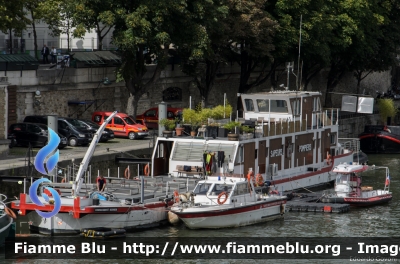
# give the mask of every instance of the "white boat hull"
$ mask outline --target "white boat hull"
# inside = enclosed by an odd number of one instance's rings
[[[81,229],[106,228],[131,230],[136,229],[142,229],[157,226],[166,221],[166,212],[165,208],[156,209],[143,211],[132,211],[126,214],[89,214],[78,219],[76,219],[71,215],[67,213],[59,213],[55,216],[51,218],[43,218],[35,212],[30,212],[28,215],[30,222],[31,220],[30,230],[36,232],[43,234],[76,234],[80,233]]]
[[[178,215],[180,219],[184,222],[186,226],[192,229],[208,228],[212,229],[221,228],[245,226],[268,221],[280,218],[283,218],[286,205],[286,200],[277,200],[277,201],[267,203],[263,201],[242,206],[234,205],[234,204],[218,206],[213,206],[209,208],[199,207],[186,208],[181,210],[172,208],[171,210]]]

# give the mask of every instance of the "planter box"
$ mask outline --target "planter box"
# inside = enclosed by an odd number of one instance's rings
[[[217,137],[218,135],[218,127],[216,126],[207,126],[207,136],[210,137]]]
[[[222,127],[218,128],[218,137],[222,137],[226,138],[228,134],[228,130],[224,128],[220,128]]]

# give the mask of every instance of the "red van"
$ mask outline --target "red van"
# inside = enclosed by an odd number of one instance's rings
[[[137,123],[130,117],[124,113],[117,113],[111,121],[107,124],[106,128],[113,130],[116,137],[127,137],[131,139],[143,138],[149,135],[148,128],[145,126]],[[100,111],[92,113],[92,121],[100,125],[113,113],[111,112],[105,112]]]
[[[136,120],[137,122],[146,126],[149,128],[154,129],[158,129],[158,118],[159,120],[158,111],[158,107],[154,107],[147,110],[142,114],[136,116]],[[168,107],[167,110],[167,118],[169,119],[173,119],[177,118],[181,119],[182,113],[183,108],[176,108]]]

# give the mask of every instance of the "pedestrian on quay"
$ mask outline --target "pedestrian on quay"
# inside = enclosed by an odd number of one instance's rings
[[[51,57],[51,64],[56,64],[57,53],[57,49],[53,46],[51,49],[50,53]]]
[[[49,53],[49,48],[45,45],[47,44],[44,44],[42,49],[41,52],[41,53],[43,57],[43,64],[49,63],[48,57]]]

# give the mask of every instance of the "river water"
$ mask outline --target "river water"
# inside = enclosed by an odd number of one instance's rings
[[[349,212],[344,214],[324,213],[289,212],[285,214],[284,220],[278,220],[250,226],[230,229],[208,230],[190,230],[183,225],[162,227],[128,234],[128,237],[176,237],[180,238],[189,237],[209,237],[267,237],[272,239],[278,237],[286,237],[290,238],[307,237],[398,237],[400,233],[400,208],[399,203],[400,193],[399,189],[400,169],[400,155],[369,155],[369,165],[388,166],[390,170],[391,184],[391,190],[393,194],[393,200],[388,204],[365,208],[351,208]],[[210,260],[198,259],[200,260],[174,260],[173,263],[244,263],[263,263],[267,262],[276,263],[338,263],[349,262],[349,260],[303,260],[299,259],[294,260]],[[384,170],[378,172],[370,172],[363,177],[363,185],[372,186],[376,189],[383,189],[385,181]],[[76,260],[77,263],[171,263],[171,260],[108,260],[104,259],[88,260]],[[26,260],[18,261],[4,260],[8,263],[54,263],[54,260]],[[26,219],[20,218],[16,232],[27,233]],[[58,263],[76,263],[71,260],[57,260]],[[381,261],[371,261],[367,263],[376,263]]]

